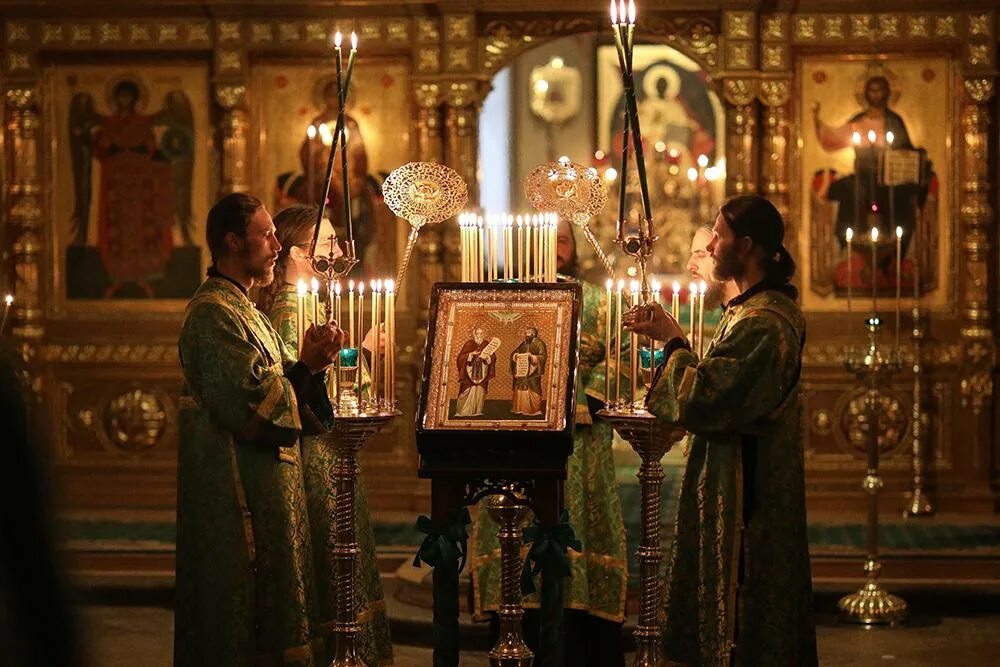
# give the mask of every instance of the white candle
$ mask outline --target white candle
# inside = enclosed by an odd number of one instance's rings
[[[605,300],[606,304],[605,323],[605,380],[604,399],[606,406],[610,403],[611,356],[612,324],[613,302],[612,297],[613,283],[613,279],[608,279],[606,283],[606,293]]]
[[[895,352],[898,357],[900,342],[900,321],[901,299],[901,239],[903,230],[901,226],[895,227],[896,239],[896,289],[895,312]]]
[[[518,246],[518,273],[517,278],[519,282],[526,282],[526,267],[525,240],[523,223],[524,221],[522,215],[518,215],[516,219]]]
[[[688,339],[691,346],[694,349],[696,345],[695,334],[695,325],[697,294],[697,285],[694,281],[689,284],[689,332]]]
[[[873,227],[870,231],[872,261],[871,268],[872,294],[872,316],[877,318],[877,282],[876,278],[877,264],[877,246],[879,231],[877,227]]]
[[[359,281],[358,286],[358,320],[355,340],[357,341],[358,353],[359,354],[358,361],[360,363],[362,352],[361,348],[365,332],[364,325],[364,295],[365,285],[364,281]]]
[[[353,280],[348,281],[348,348],[354,348],[355,344],[354,337],[354,304],[355,284]]]
[[[297,281],[297,310],[296,323],[299,351],[301,351],[303,339],[306,328],[306,305],[305,301],[307,292],[307,287],[305,281],[301,279]]]
[[[630,333],[630,406],[633,405],[638,398],[638,355],[639,351],[638,338],[638,334]],[[631,286],[631,293],[630,306],[635,307],[639,305],[640,291],[640,286],[638,281],[632,281]]]
[[[621,279],[617,283],[615,324],[615,367],[614,371],[615,393],[615,400],[617,404],[620,400],[621,389],[620,386],[621,362],[621,357],[622,307],[622,302],[625,285],[625,281]]]
[[[373,283],[372,288],[372,303],[371,312],[373,338],[371,384],[369,395],[373,404],[377,405],[379,397],[379,392],[380,352],[379,348],[380,332],[379,328],[380,312],[380,304],[382,285],[382,281],[378,280]]]
[[[319,298],[319,289],[320,285],[317,278],[313,277],[310,281],[312,303],[313,323],[319,326],[320,321]]]
[[[847,303],[849,319],[852,314],[852,291],[853,275],[852,266],[853,256],[852,245],[854,233],[852,228],[848,227],[845,234],[847,253]]]
[[[386,327],[386,384],[385,389],[387,405],[387,409],[392,409],[395,399],[395,366],[396,332],[394,280],[388,280],[385,286],[386,296],[385,313],[387,326]]]
[[[706,282],[702,280],[699,284],[698,289],[698,330],[697,334],[698,346],[698,355],[700,358],[703,354],[704,344],[704,311],[705,295],[707,287]]]
[[[679,282],[674,281],[672,285],[672,290],[671,313],[675,321],[679,318],[679,294],[681,287]]]

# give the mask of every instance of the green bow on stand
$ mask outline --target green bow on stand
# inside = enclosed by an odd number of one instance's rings
[[[543,528],[536,519],[532,525],[523,530],[523,543],[532,545],[526,557],[522,571],[521,582],[522,594],[533,594],[536,590],[534,578],[537,574],[558,579],[570,576],[571,570],[567,549],[571,548],[578,552],[582,552],[582,545],[569,522],[567,510],[563,510],[557,523],[547,528]]]
[[[435,568],[441,564],[458,562],[457,572],[464,569],[468,552],[467,545],[469,537],[466,527],[471,524],[471,517],[467,507],[463,507],[458,513],[454,521],[440,530],[436,530],[430,518],[425,515],[419,516],[416,525],[417,529],[426,536],[422,542],[413,561],[414,567],[419,567],[421,562]]]

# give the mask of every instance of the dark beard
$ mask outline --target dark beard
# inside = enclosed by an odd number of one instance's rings
[[[744,272],[744,265],[734,252],[719,256],[715,261],[715,266],[713,270],[713,280],[720,282],[738,279]]]

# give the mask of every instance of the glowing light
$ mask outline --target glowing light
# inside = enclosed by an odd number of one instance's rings
[[[547,80],[543,79],[538,79],[534,85],[534,89],[536,93],[543,93],[547,92],[549,88],[549,84]]]
[[[847,243],[852,241],[854,236],[854,232],[852,228],[848,226],[845,233]]]
[[[876,132],[873,130],[869,130],[867,134],[867,136],[869,143],[873,144],[876,142],[877,136]]]
[[[861,134],[856,131],[852,133],[852,140],[853,144],[857,146],[861,143]]]
[[[703,154],[698,156],[697,161],[698,166],[702,168],[707,167],[708,163],[708,157]]]
[[[698,179],[698,171],[695,167],[688,168],[687,174],[688,180],[693,183]]]
[[[895,231],[897,239],[901,239],[903,232],[903,230],[901,226],[897,226]]]
[[[604,179],[609,182],[613,182],[618,178],[618,173],[616,169],[610,166],[604,173]]]
[[[336,31],[334,38],[334,42],[335,48],[340,49],[342,44],[342,35],[340,31]]]
[[[871,243],[877,243],[879,235],[879,230],[877,227],[873,227],[870,232]]]
[[[661,153],[665,151],[666,149],[666,144],[662,141],[657,141],[654,146],[654,147],[656,151]]]
[[[561,57],[555,56],[550,61],[550,66],[554,69],[562,69],[564,66],[564,61]]]
[[[600,161],[605,159],[606,155],[602,150],[597,150],[594,155],[595,159],[596,160]]]
[[[317,131],[314,125],[310,124],[307,129],[307,137],[311,140],[315,139]]]
[[[888,131],[885,136],[886,140],[886,143],[890,146],[893,144],[894,140],[894,135],[892,131]]]

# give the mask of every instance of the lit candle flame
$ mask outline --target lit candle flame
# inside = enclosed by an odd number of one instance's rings
[[[861,141],[861,134],[856,131],[852,133],[852,141],[855,145],[859,145]]]
[[[870,143],[873,144],[876,142],[877,136],[876,132],[873,130],[869,130],[867,134],[867,137]]]
[[[307,137],[312,141],[316,136],[317,131],[315,126],[312,124],[310,124],[307,129]]]
[[[308,290],[305,281],[300,279],[297,283],[297,294],[300,296],[305,296]]]
[[[689,284],[689,293],[693,295],[697,292],[697,285],[694,281]]]
[[[388,279],[390,280],[386,280],[385,285],[385,289],[386,293],[393,293],[394,291],[394,280]]]
[[[690,167],[687,172],[688,180],[692,182],[692,183],[696,181],[698,177],[698,172],[696,168]]]
[[[625,283],[624,279],[619,279],[617,286],[617,290],[618,292],[622,292],[624,291]]]
[[[678,281],[674,281],[672,285],[672,290],[675,295],[679,294],[681,287],[680,283]]]
[[[7,294],[4,298],[5,306],[9,307],[13,304],[14,300],[14,296],[11,294]]]
[[[340,31],[336,31],[334,38],[334,42],[335,48],[339,50],[342,44],[342,35]]]
[[[620,0],[619,5],[618,17],[620,23],[625,23],[627,17],[625,0]]]
[[[845,234],[847,242],[851,242],[853,239],[854,233],[852,228],[848,227],[846,230]]]
[[[611,0],[610,7],[610,12],[611,22],[613,26],[618,26],[618,16],[617,5],[615,0]]]
[[[310,282],[311,290],[313,294],[318,294],[320,285],[317,278],[313,277]]]
[[[901,226],[897,226],[895,231],[897,239],[901,239],[903,232],[903,230]]]
[[[885,136],[886,142],[887,144],[891,146],[893,144],[894,140],[894,135],[892,131],[888,131]]]
[[[699,282],[698,289],[699,295],[704,295],[706,292],[707,286],[706,282],[703,280]]]
[[[697,163],[699,167],[703,168],[707,167],[708,163],[708,159],[707,155],[702,154],[697,157]]]
[[[613,288],[614,283],[613,279],[608,278],[606,282],[606,290],[610,292]]]
[[[355,32],[353,31],[352,30],[351,37],[351,45],[352,51],[356,51],[357,50],[358,42],[358,38]]]
[[[336,281],[334,284],[334,292],[335,296],[339,297],[341,294],[341,285],[340,281]]]
[[[636,11],[636,6],[633,0],[629,0],[628,10],[629,24],[635,25],[637,12]]]
[[[870,232],[871,242],[873,243],[877,243],[879,235],[879,231],[877,227],[873,227]]]
[[[359,295],[361,295],[364,293],[365,285],[364,281],[360,281],[357,286]]]
[[[351,279],[348,283],[348,289],[351,293],[355,290],[355,282]]]

